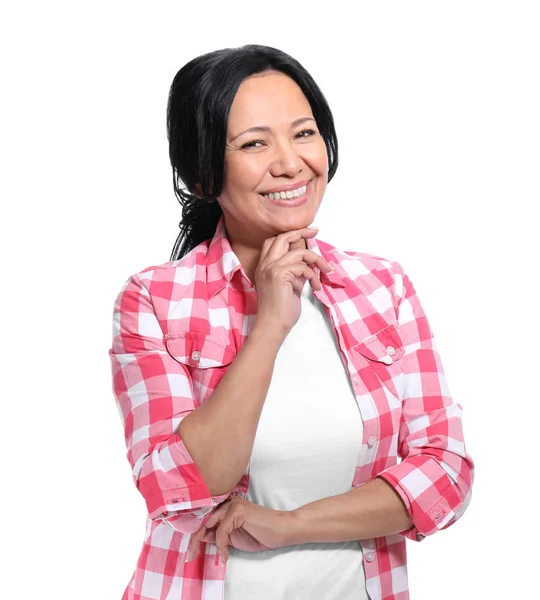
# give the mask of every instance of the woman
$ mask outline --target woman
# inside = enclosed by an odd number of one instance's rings
[[[174,77],[166,111],[175,192],[183,205],[181,232],[170,261],[129,276],[117,297],[114,309],[111,357],[114,395],[120,409],[134,481],[148,508],[147,530],[138,563],[122,598],[195,600],[282,599],[391,600],[408,598],[405,539],[419,541],[455,523],[469,504],[475,466],[464,445],[460,405],[452,401],[429,324],[410,280],[398,262],[358,251],[345,251],[317,238],[311,225],[337,167],[338,147],[332,115],[320,89],[299,62],[275,48],[251,45],[213,52],[190,61]]]

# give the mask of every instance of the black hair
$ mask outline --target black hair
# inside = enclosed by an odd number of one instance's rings
[[[180,231],[169,260],[177,260],[203,241],[213,237],[217,224],[223,213],[217,199],[222,191],[227,124],[231,106],[240,85],[249,76],[266,71],[279,71],[287,75],[297,83],[309,102],[316,122],[327,149],[329,166],[328,181],[335,175],[338,163],[338,145],[332,113],[322,92],[311,76],[299,62],[284,52],[272,47],[252,44],[234,48],[228,48],[210,52],[192,59],[177,72],[170,87],[167,106],[167,133],[175,194],[182,207],[182,219],[179,224]]]

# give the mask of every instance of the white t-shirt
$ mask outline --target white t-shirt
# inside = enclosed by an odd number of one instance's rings
[[[361,450],[363,425],[355,398],[325,306],[312,293],[311,285],[306,281],[302,294],[302,311],[299,320],[291,330],[280,348],[257,430],[250,465],[250,475],[247,499],[260,505],[279,510],[290,510],[326,497],[341,494],[350,490]],[[367,600],[361,545],[355,540],[346,542],[301,544],[260,552],[246,552],[230,547],[225,580],[225,600]]]

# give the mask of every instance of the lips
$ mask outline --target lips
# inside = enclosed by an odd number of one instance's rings
[[[311,180],[305,180],[290,184],[289,184],[260,192],[260,194],[267,194],[281,192],[293,191],[303,186],[308,184]]]
[[[307,202],[311,192],[311,186],[309,181],[306,187],[306,191],[301,196],[288,199],[272,199],[262,195],[261,196],[266,202],[282,207],[290,208],[302,205]]]

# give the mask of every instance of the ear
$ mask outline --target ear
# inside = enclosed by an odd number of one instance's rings
[[[193,186],[193,192],[197,197],[202,198],[202,193],[201,186],[199,182],[196,182]],[[211,188],[210,193],[212,193],[212,185]]]
[[[194,184],[194,189],[193,191],[195,196],[196,196],[199,198],[203,197],[202,196],[201,187],[199,183],[198,182]]]

